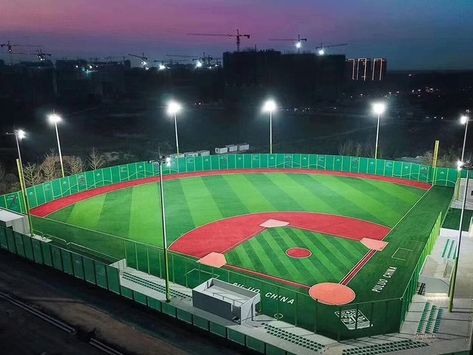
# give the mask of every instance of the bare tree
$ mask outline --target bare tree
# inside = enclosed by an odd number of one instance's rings
[[[41,174],[40,170],[36,164],[34,164],[28,163],[23,169],[23,173],[25,181],[26,186],[28,187],[36,185],[42,182]]]
[[[66,166],[67,172],[69,175],[73,175],[81,173],[84,169],[84,165],[83,161],[80,157],[76,156],[64,156],[64,162]]]
[[[94,147],[93,147],[89,154],[88,159],[87,158],[89,167],[91,170],[95,170],[99,169],[104,166],[105,162],[104,156]]]
[[[42,175],[44,179],[44,181],[50,181],[60,177],[61,176],[60,169],[60,164],[58,155],[51,151],[50,153],[46,154],[43,161],[40,165],[40,170]]]

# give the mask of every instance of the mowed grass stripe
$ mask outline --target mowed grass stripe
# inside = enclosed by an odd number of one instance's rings
[[[132,196],[132,189],[126,189],[106,194],[103,206],[96,228],[97,230],[124,237],[128,237]]]
[[[383,223],[381,224],[392,226],[402,217],[404,208],[401,208],[392,206],[393,200],[383,200],[383,192],[378,189],[376,194],[377,198],[373,198],[367,191],[363,191],[359,188],[356,188],[357,180],[353,184],[347,182],[346,179],[339,179],[342,190],[350,200],[359,201],[358,205],[377,217]]]
[[[291,179],[301,187],[306,193],[310,193],[314,201],[314,203],[310,211],[327,213],[328,214],[339,214],[339,210],[336,208],[336,204],[330,203],[324,199],[321,198],[320,187],[310,176],[306,175],[287,174],[287,177]]]
[[[309,249],[312,253],[312,256],[310,258],[299,260],[303,262],[307,269],[311,270],[311,274],[314,275],[315,279],[319,282],[321,282],[327,278],[327,275],[332,275],[332,270],[326,267],[324,263],[319,259],[320,251],[316,246],[310,239],[306,237],[303,231],[295,229],[289,228],[285,228],[285,231],[295,243],[294,247],[301,247]]]
[[[267,257],[266,252],[262,246],[253,239],[251,243],[245,243],[243,246],[244,251],[246,252],[249,258],[250,263],[248,268],[255,270],[259,272],[263,272],[270,275],[276,275],[280,272],[284,272],[284,269],[277,269],[275,264],[271,263],[272,262],[267,263]]]
[[[314,258],[310,260],[313,261],[316,268],[320,269],[322,275],[330,274],[337,278],[338,276],[342,274],[345,269],[343,265],[337,263],[336,257],[324,247],[319,238],[320,235],[314,234],[307,232],[293,229],[296,235],[299,239],[302,244],[307,246],[309,250],[311,250]],[[316,236],[314,239],[314,235]]]
[[[249,182],[253,183],[254,185],[268,201],[271,201],[272,205],[279,211],[302,211],[304,210],[298,203],[295,199],[284,191],[284,189],[274,183],[268,176],[269,174],[257,174],[253,175],[245,175]]]
[[[343,184],[337,183],[341,178],[335,177],[319,176],[317,180],[324,188],[325,192],[331,195],[333,203],[340,206],[340,214],[344,216],[350,216],[380,224],[383,224],[382,219],[378,218],[378,215],[375,210],[367,209],[364,203],[364,199],[362,196],[351,196],[348,192],[343,190]],[[359,198],[361,197],[361,201],[356,199]]]
[[[167,230],[169,239],[169,243],[171,243],[180,238],[180,237],[196,227],[193,218],[187,197],[183,189],[182,182],[185,180],[177,180],[164,184],[165,195],[167,223]],[[167,203],[171,199],[175,199],[180,203]],[[177,222],[179,223],[171,223],[171,218]]]
[[[266,235],[261,235],[255,238],[253,245],[254,249],[258,251],[261,260],[267,268],[269,268],[274,271],[270,274],[275,276],[279,275],[286,279],[290,274],[293,280],[299,279],[299,271],[289,263],[284,263],[278,258],[274,255],[280,255],[281,251],[284,252],[280,247],[279,243],[275,242],[275,241],[271,234],[271,230],[264,234]]]
[[[321,199],[315,199],[313,194],[306,192],[305,185],[298,182],[304,175],[295,175],[291,177],[287,174],[268,174],[267,176],[269,180],[271,180],[273,184],[282,190],[294,200],[298,202],[296,203],[301,206],[303,210],[308,211],[326,211],[330,211],[330,213],[336,213],[335,209],[327,203],[321,205]]]
[[[383,183],[374,181],[358,179],[357,183],[351,185],[363,193],[367,193],[374,198],[378,199],[382,198],[383,203],[387,203],[393,206],[399,206],[403,208],[409,207],[413,204],[423,195],[425,191],[418,189],[400,185],[387,183]]]
[[[191,179],[185,179],[181,180],[182,190],[188,201],[188,206],[194,225],[198,227],[217,221],[223,218],[223,216],[215,202],[211,194],[208,190],[202,178],[193,178]]]
[[[72,205],[52,214],[48,218],[58,221],[62,222],[67,223],[69,217],[73,210],[75,206],[76,205]]]
[[[341,238],[335,237],[328,237],[334,239],[330,241],[334,246],[336,248],[341,251],[346,255],[350,255],[351,257],[356,259],[360,257],[360,255],[364,255],[365,253],[369,251],[370,250],[361,243],[362,242],[346,240]]]
[[[104,207],[105,207],[106,195],[102,195],[95,198],[86,200],[78,204],[75,204],[68,218],[65,222],[69,224],[78,225],[85,228],[89,228],[93,229],[98,225],[99,219]]]
[[[231,187],[222,176],[211,177],[213,178],[204,179],[203,181],[212,197],[219,209],[222,215],[226,218],[230,217],[235,215],[235,211],[239,211],[241,215],[242,214],[249,214],[250,210],[242,202],[238,196]]]
[[[132,193],[130,213],[129,236],[134,240],[156,245],[162,246],[162,228],[161,217],[160,196],[157,184],[148,184],[140,186],[131,189]]]
[[[298,278],[299,282],[304,283],[310,283],[317,279],[321,276],[317,269],[314,268],[311,262],[307,259],[295,259],[287,256],[287,250],[296,247],[300,247],[300,245],[294,237],[295,236],[290,234],[290,228],[281,228],[279,229],[270,230],[270,236],[273,237],[274,243],[279,246],[283,254],[286,258],[281,260],[285,264],[289,264],[293,265],[296,269],[299,276]]]
[[[226,182],[239,197],[241,201],[246,207],[250,211],[253,213],[258,213],[272,211],[276,211],[276,209],[272,203],[262,194],[260,190],[243,175],[226,175],[228,176],[223,176]]]

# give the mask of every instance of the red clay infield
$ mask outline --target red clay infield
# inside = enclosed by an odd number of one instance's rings
[[[365,237],[378,240],[384,239],[390,231],[388,227],[352,218],[322,214],[303,212],[272,212],[239,216],[215,222],[196,229],[186,234],[169,247],[172,251],[198,258],[202,258],[210,253],[215,252],[223,254],[261,233],[266,228],[259,226],[270,218],[289,222],[288,226],[296,228],[358,241]]]
[[[297,174],[322,175],[362,179],[387,182],[395,184],[427,190],[431,188],[429,184],[398,178],[394,178],[365,174],[346,173],[331,171],[313,170],[303,169],[241,169],[237,170],[228,170],[188,173],[172,175],[164,177],[164,181],[169,181],[186,178],[225,175],[242,174],[275,173]],[[127,182],[120,183],[105,187],[101,187],[59,199],[47,204],[38,207],[31,210],[32,214],[39,217],[46,217],[49,215],[76,203],[103,194],[144,184],[160,182],[158,177],[154,177]]]
[[[286,251],[286,253],[289,257],[297,259],[302,259],[309,258],[311,255],[312,257],[312,252],[309,250],[305,248],[291,248]]]
[[[356,295],[354,291],[350,288],[346,286],[340,284],[332,283],[321,283],[313,286],[309,289],[309,295],[315,300],[321,303],[328,305],[334,305],[339,306],[347,304],[351,302],[355,299]]]

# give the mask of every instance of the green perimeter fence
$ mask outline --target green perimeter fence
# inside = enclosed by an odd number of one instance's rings
[[[428,239],[402,298],[397,298],[351,304],[340,307],[328,306],[314,301],[304,289],[287,288],[276,283],[253,277],[227,269],[214,268],[197,263],[195,259],[170,252],[170,281],[192,288],[211,277],[261,292],[261,312],[315,332],[337,339],[353,338],[399,331],[417,288],[418,281],[426,256],[430,253],[439,233],[442,218],[440,214]],[[44,218],[33,217],[34,232],[47,235],[54,243],[46,243],[14,232],[8,229],[0,230],[0,246],[14,253],[56,268],[75,276],[82,275],[85,280],[94,278],[97,285],[104,282],[100,277],[109,277],[107,264],[125,258],[129,266],[154,276],[163,277],[163,250],[158,247]],[[215,170],[273,168],[326,170],[401,178],[443,186],[454,186],[458,176],[457,170],[444,168],[433,169],[429,167],[411,163],[337,156],[293,154],[251,154],[185,158],[180,158],[164,171],[165,175]],[[32,208],[36,207],[60,198],[96,188],[145,178],[156,177],[158,168],[153,163],[142,162],[102,169],[60,179],[29,188],[28,195]],[[19,212],[25,211],[19,192],[0,197],[0,206]],[[126,296],[130,292],[121,290],[119,284],[112,291]],[[68,241],[54,237],[56,229],[62,231],[56,235],[67,235]],[[114,275],[106,284],[116,284],[118,275]],[[97,264],[103,272],[101,276],[97,276]],[[74,266],[81,257],[80,266]],[[111,276],[116,271],[109,271]]]
[[[444,168],[435,168],[414,163],[357,157],[310,154],[242,154],[238,155],[217,155],[202,157],[189,157],[179,158],[173,161],[170,167],[164,167],[164,175],[210,171],[242,169],[300,169],[330,171],[373,175],[406,179],[441,186],[454,187],[459,173],[456,169]],[[97,188],[157,176],[158,172],[157,166],[150,162],[140,162],[110,167],[66,177],[27,188],[27,193],[31,208],[34,208],[58,199]],[[20,191],[0,196],[0,206],[15,211],[24,213],[25,209]]]
[[[216,268],[197,263],[195,259],[177,253],[169,252],[170,281],[191,288],[195,287],[212,277],[261,293],[261,312],[265,314],[317,333],[337,339],[346,339],[387,333],[398,332],[404,320],[413,297],[417,291],[418,281],[425,259],[430,253],[438,237],[443,216],[439,214],[435,224],[424,246],[423,250],[402,297],[349,304],[341,307],[329,306],[314,301],[308,294],[307,289],[288,288],[278,283],[257,278],[225,268]],[[163,248],[137,242],[100,232],[90,230],[45,218],[34,218],[35,231],[54,241],[51,247],[69,250],[97,261],[108,264],[125,258],[128,266],[157,277],[164,278]],[[61,230],[61,235],[68,234],[68,241],[52,236],[55,229]],[[90,243],[94,243],[94,247],[90,249]],[[48,234],[41,233],[44,229]]]

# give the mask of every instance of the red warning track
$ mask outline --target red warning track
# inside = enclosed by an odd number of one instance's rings
[[[171,246],[172,251],[198,258],[201,258],[212,252],[223,254],[233,249],[262,232],[266,228],[259,226],[270,218],[288,222],[291,227],[353,240],[360,240],[365,237],[380,240],[385,238],[391,230],[387,227],[356,219],[331,215],[302,212],[272,212],[234,217],[212,223],[191,231],[182,237]]]
[[[241,174],[275,173],[296,174],[321,175],[354,178],[368,180],[380,181],[427,190],[431,189],[431,185],[424,183],[403,179],[364,174],[346,173],[340,172],[302,169],[241,169],[237,170],[231,170],[213,171],[189,173],[172,175],[164,177],[164,181],[170,181],[187,178],[226,175]],[[144,184],[160,182],[158,177],[149,178],[120,183],[105,187],[101,187],[69,196],[64,198],[59,199],[31,210],[32,214],[39,217],[46,217],[51,214],[81,201],[97,196],[111,192],[136,186]]]

